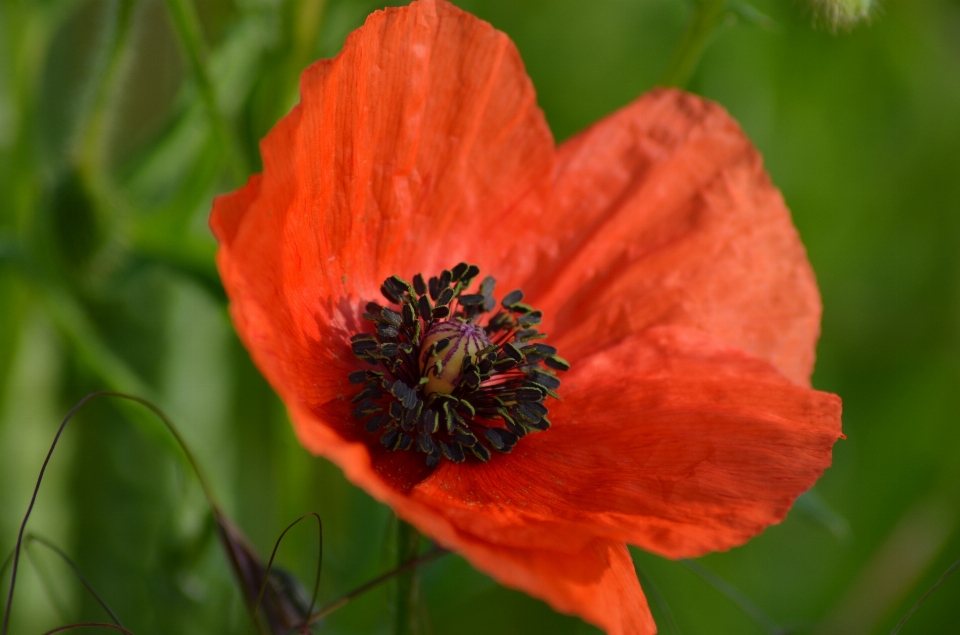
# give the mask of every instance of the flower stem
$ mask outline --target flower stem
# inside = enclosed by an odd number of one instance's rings
[[[660,81],[660,85],[682,87],[686,84],[696,67],[708,40],[727,12],[727,0],[695,0],[693,11],[686,29]]]
[[[305,625],[310,626],[339,609],[354,599],[407,571],[412,570],[450,552],[440,547],[435,547],[423,555],[402,565],[366,583],[324,606],[306,620]]]
[[[416,569],[410,568],[397,576],[395,622],[395,635],[412,635],[415,631],[414,625],[417,589]],[[420,540],[420,535],[414,527],[398,518],[397,543],[398,567],[402,567],[409,562],[416,559]]]

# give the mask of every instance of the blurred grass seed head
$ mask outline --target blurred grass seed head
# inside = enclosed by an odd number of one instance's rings
[[[808,0],[814,12],[815,20],[823,23],[835,30],[849,30],[859,23],[869,19],[874,8],[878,3],[871,0]]]

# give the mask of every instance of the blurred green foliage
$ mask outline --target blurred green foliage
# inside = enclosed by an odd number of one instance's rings
[[[332,55],[378,3],[362,0],[4,0],[0,4],[0,552],[10,550],[43,456],[62,415],[86,392],[109,387],[152,398],[173,417],[194,449],[225,508],[264,554],[286,524],[309,509],[321,513],[326,533],[321,598],[326,602],[393,566],[390,511],[347,483],[337,468],[299,448],[281,405],[252,365],[230,326],[213,262],[215,245],[205,225],[212,197],[236,186],[259,165],[257,142],[296,100],[298,74],[311,60]],[[885,634],[960,553],[960,2],[956,0],[887,0],[869,25],[840,36],[810,27],[810,15],[788,0],[752,0],[718,29],[688,87],[727,106],[762,151],[774,180],[784,191],[817,272],[826,305],[815,385],[844,397],[846,439],[836,445],[834,466],[782,523],[743,547],[699,561],[790,633]],[[127,626],[137,633],[242,633],[246,626],[243,604],[219,547],[199,488],[159,425],[136,408],[100,400],[85,408],[66,434],[45,480],[30,528],[64,548]],[[556,137],[560,141],[656,85],[691,11],[681,0],[464,0],[460,4],[510,34],[520,49]],[[456,556],[446,556],[421,571],[423,624],[432,633],[590,633],[596,630],[489,580]],[[735,603],[689,566],[634,552],[662,633],[766,633]],[[71,620],[105,618],[60,560],[35,544],[21,571],[11,633],[39,633]],[[391,622],[389,584],[332,615],[322,626],[329,633],[385,633]],[[960,574],[947,581],[903,628],[903,634],[960,632]],[[309,586],[317,553],[313,527],[294,529],[280,551],[280,562]]]

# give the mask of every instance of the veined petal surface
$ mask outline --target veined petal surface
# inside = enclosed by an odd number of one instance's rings
[[[767,360],[794,382],[809,387],[821,314],[821,302],[813,273],[780,192],[771,184],[760,156],[734,120],[720,106],[680,90],[655,90],[559,146],[549,217],[541,227],[542,243],[555,267],[539,270],[526,285],[538,291],[531,299],[545,310],[545,330],[555,336],[553,341],[573,361],[629,335],[656,325],[689,325],[716,335],[720,340]]]
[[[529,436],[510,453],[486,464],[444,464],[411,493],[458,526],[504,544],[575,550],[596,535],[628,542],[668,557],[693,557],[740,544],[783,518],[797,496],[810,487],[830,463],[832,445],[840,435],[840,401],[836,396],[795,386],[766,362],[722,344],[703,332],[681,327],[657,327],[581,361],[565,378],[562,399],[549,413],[554,424],[547,433]]]

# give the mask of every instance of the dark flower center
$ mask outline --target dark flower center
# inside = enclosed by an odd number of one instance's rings
[[[469,454],[484,462],[491,458],[490,448],[509,453],[522,436],[550,428],[545,401],[548,396],[556,398],[560,382],[555,371],[570,368],[553,347],[536,341],[547,337],[536,329],[542,313],[523,303],[523,293],[517,289],[505,295],[498,309],[493,293],[495,278],[485,277],[474,294],[465,292],[479,273],[478,266],[461,263],[426,282],[418,273],[411,284],[397,275],[386,279],[380,291],[398,310],[370,302],[363,317],[376,325],[376,333],[360,333],[350,338],[355,356],[377,368],[350,373],[350,383],[365,385],[352,401],[357,404],[353,414],[366,422],[366,431],[379,437],[380,443],[391,450],[413,450],[425,454],[427,465],[436,466],[442,457],[461,463]]]

